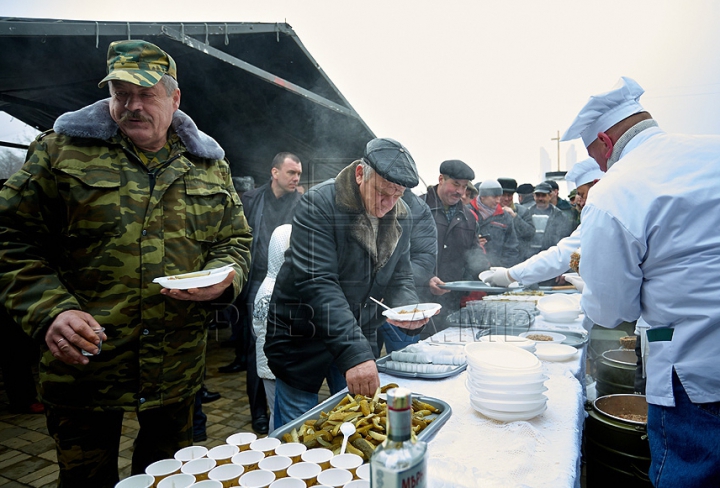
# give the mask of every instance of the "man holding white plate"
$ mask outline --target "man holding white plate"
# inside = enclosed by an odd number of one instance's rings
[[[290,246],[278,275],[269,308],[265,351],[269,365],[276,377],[275,428],[293,420],[317,404],[319,390],[326,377],[332,393],[339,391],[347,385],[352,394],[372,395],[380,384],[375,359],[378,353],[376,331],[384,319],[372,297],[382,300],[390,306],[407,306],[410,311],[418,304],[410,258],[410,241],[412,222],[407,206],[401,199],[405,189],[415,187],[419,181],[415,163],[406,148],[393,139],[373,139],[367,144],[363,158],[350,164],[335,178],[313,187],[301,199],[295,211]],[[410,321],[387,320],[394,325],[408,329],[419,329],[428,319]]]
[[[0,190],[0,301],[41,348],[40,378],[41,398],[47,409],[47,428],[55,440],[62,488],[113,487],[118,480],[118,454],[124,411],[136,412],[140,427],[133,451],[132,474],[142,473],[151,462],[173,456],[175,451],[192,443],[192,418],[195,396],[202,384],[208,324],[215,303],[231,303],[247,280],[251,235],[221,147],[211,138],[198,130],[191,118],[179,110],[180,98],[175,60],[156,45],[141,40],[111,42],[108,50],[107,74],[98,87],[109,85],[110,97],[57,118],[54,129],[39,135],[30,147],[25,165]],[[171,289],[152,282],[157,277],[192,273],[172,280],[184,284]],[[227,265],[232,268],[214,275],[211,281],[192,286],[207,271]]]

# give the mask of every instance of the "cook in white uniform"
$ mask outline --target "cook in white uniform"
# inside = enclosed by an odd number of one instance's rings
[[[613,327],[624,321],[638,320],[638,324],[648,326],[649,354],[647,358],[647,399],[649,403],[648,428],[652,459],[650,478],[656,487],[695,487],[720,486],[720,221],[720,136],[691,136],[666,134],[637,101],[644,90],[632,79],[623,77],[611,91],[590,98],[561,140],[570,140],[581,137],[590,154],[607,173],[594,188],[582,213],[582,223],[580,272],[586,283],[581,306],[596,324]]]
[[[539,253],[524,261],[510,268],[493,268],[493,274],[485,278],[485,282],[494,286],[506,287],[516,281],[525,286],[553,278],[565,273],[569,268],[571,256],[580,246],[581,223],[571,235],[560,240],[557,245]],[[574,183],[578,191],[577,204],[581,210],[589,190],[604,174],[593,159],[589,158],[574,165],[564,178],[568,181]],[[583,285],[580,279],[578,287]]]

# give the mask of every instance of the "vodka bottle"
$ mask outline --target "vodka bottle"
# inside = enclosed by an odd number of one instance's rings
[[[411,391],[406,388],[394,388],[387,391],[387,438],[375,451],[370,461],[371,467],[370,483],[372,488],[425,488],[427,472],[427,447],[425,442],[412,440],[411,435],[412,418],[411,405]]]

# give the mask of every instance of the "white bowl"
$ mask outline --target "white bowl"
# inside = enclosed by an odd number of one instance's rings
[[[530,372],[540,367],[538,359],[531,353],[515,346],[503,343],[493,342],[476,342],[465,345],[465,351],[468,363],[473,366],[486,372],[501,370],[523,372]]]
[[[511,384],[539,382],[548,378],[543,375],[542,366],[526,371],[487,371],[483,369],[479,369],[469,364],[468,369],[468,375],[473,381],[491,383],[504,383]]]
[[[474,409],[485,416],[494,420],[505,422],[529,420],[539,415],[545,411],[547,407],[546,403],[532,411],[522,412],[504,412],[486,408],[477,404],[477,403],[471,400],[471,404]]]
[[[565,294],[554,294],[545,296],[538,300],[537,304],[537,308],[543,318],[548,321],[559,322],[571,322],[577,319],[581,311],[578,301]]]
[[[522,337],[537,335],[541,335],[550,337],[553,340],[549,341],[536,340],[536,349],[538,345],[552,342],[553,343],[561,343],[568,338],[564,335],[559,333],[541,330],[542,331],[535,331],[531,330],[520,334],[521,338]]]
[[[539,375],[538,377],[527,381],[518,381],[514,382],[504,381],[479,379],[469,376],[468,375],[467,380],[473,388],[486,390],[511,392],[515,391],[532,392],[540,392],[544,391],[544,384],[548,377],[544,375]]]
[[[390,319],[398,321],[414,321],[432,317],[443,307],[439,304],[435,303],[422,303],[418,304],[412,304],[393,308],[382,312],[383,315]]]
[[[233,265],[227,265],[219,268],[208,270],[202,270],[194,272],[155,278],[153,282],[159,284],[165,288],[172,289],[184,289],[206,287],[222,282],[233,269]]]
[[[536,356],[545,361],[563,361],[574,357],[578,351],[575,347],[567,345],[554,343],[539,344],[536,353]]]
[[[528,412],[536,410],[547,403],[547,397],[542,394],[540,399],[526,401],[504,400],[494,400],[472,396],[471,397],[471,402],[483,408],[503,412],[511,412],[515,413],[524,412]]]
[[[493,390],[478,388],[473,385],[469,382],[466,382],[466,387],[470,393],[472,398],[505,401],[537,401],[542,400],[544,391],[548,390],[543,384],[540,388],[536,388],[526,391],[521,388],[514,390]]]
[[[532,352],[535,347],[535,341],[525,338],[519,336],[511,335],[488,335],[480,338],[480,342],[492,342],[503,343],[515,346]]]

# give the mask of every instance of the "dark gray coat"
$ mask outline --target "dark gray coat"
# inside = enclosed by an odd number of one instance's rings
[[[295,211],[290,248],[278,276],[269,307],[265,352],[271,369],[276,376],[296,388],[313,393],[319,390],[333,361],[342,373],[363,362],[375,359],[377,346],[376,329],[385,319],[369,297],[384,299],[391,307],[418,303],[410,260],[410,238],[412,222],[405,204],[399,199],[393,210],[380,219],[377,244],[355,180],[356,161],[341,171],[335,180],[329,180],[314,187],[302,197]]]

